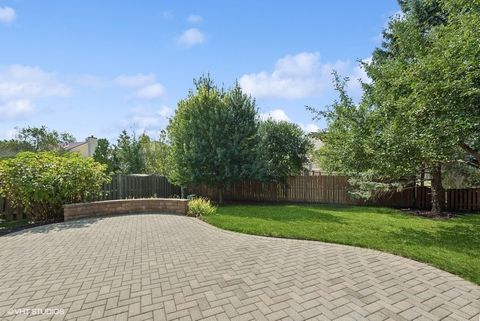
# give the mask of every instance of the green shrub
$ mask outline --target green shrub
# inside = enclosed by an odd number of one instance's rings
[[[53,219],[61,219],[63,214],[62,205],[70,203],[82,202],[91,200],[100,194],[102,184],[106,183],[109,178],[105,173],[106,167],[90,158],[83,158],[75,153],[60,155],[50,152],[33,153],[29,152],[18,153],[15,157],[0,161],[0,194],[12,202],[13,206],[21,209],[26,213],[29,220],[36,221],[41,221]]]
[[[216,213],[216,207],[211,204],[210,200],[209,200],[205,198],[198,197],[200,198],[194,198],[188,201],[188,208],[187,215],[190,216],[197,217],[208,216]]]

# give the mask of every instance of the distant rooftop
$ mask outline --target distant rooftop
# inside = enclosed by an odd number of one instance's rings
[[[85,144],[87,144],[87,142],[71,142],[73,143],[68,143],[63,146],[64,149],[69,150],[82,145]]]

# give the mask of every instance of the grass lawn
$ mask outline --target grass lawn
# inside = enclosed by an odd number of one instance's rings
[[[28,221],[26,220],[25,220],[5,221],[0,219],[0,231],[2,230],[14,228],[23,226],[28,225]]]
[[[259,235],[314,240],[352,245],[384,251],[427,263],[460,276],[480,285],[480,214],[472,214],[449,219],[431,219],[413,216],[393,209],[372,207],[329,205],[231,205],[218,207],[217,214],[203,218],[206,222],[224,229],[245,233]]]

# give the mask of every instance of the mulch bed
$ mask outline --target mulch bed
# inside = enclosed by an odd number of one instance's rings
[[[413,209],[409,208],[405,208],[400,210],[404,212],[411,215],[423,217],[433,219],[447,219],[460,216],[465,215],[465,213],[459,212],[443,212],[442,215],[437,215],[431,212],[432,211]]]

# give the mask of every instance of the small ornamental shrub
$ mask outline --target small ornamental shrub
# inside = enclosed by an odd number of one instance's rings
[[[194,198],[188,201],[188,208],[187,215],[189,216],[198,217],[207,216],[215,214],[216,210],[216,207],[211,204],[210,200],[209,200],[205,198],[199,198]]]
[[[106,173],[106,166],[96,162],[91,158],[83,158],[75,153],[60,155],[50,152],[33,153],[29,152],[22,152],[12,158],[0,160],[0,195],[8,199],[14,207],[22,209],[27,215],[28,219],[34,221],[57,220],[63,217],[62,205],[72,203],[91,201],[100,195],[102,185],[110,180]]]

